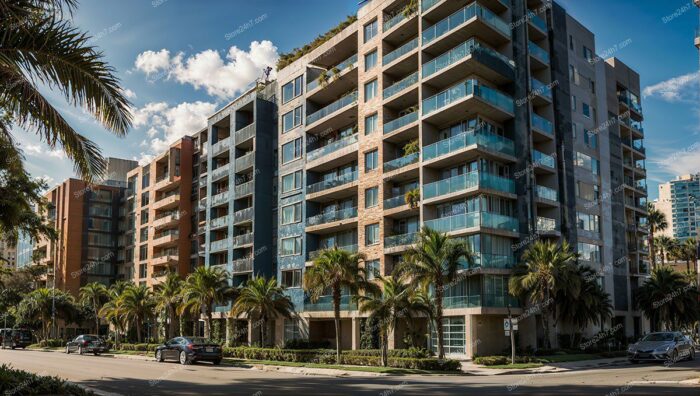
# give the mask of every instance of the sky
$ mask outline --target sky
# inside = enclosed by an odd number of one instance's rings
[[[304,45],[357,11],[358,0],[119,0],[82,0],[73,18],[74,25],[92,36],[91,42],[103,52],[108,63],[115,68],[125,93],[133,104],[134,126],[125,138],[116,137],[104,129],[82,110],[69,106],[58,93],[44,90],[50,101],[59,109],[74,128],[99,144],[104,155],[146,161],[183,135],[193,133],[205,126],[207,116],[228,103],[260,76],[264,67],[275,63],[278,55]],[[615,56],[640,73],[641,79],[649,190],[651,200],[658,195],[657,185],[680,174],[700,172],[700,68],[698,51],[693,44],[694,29],[699,25],[699,10],[688,0],[559,0],[559,4],[596,35],[596,52],[601,55]],[[72,163],[58,150],[51,150],[30,131],[14,130],[25,154],[27,167],[33,176],[46,178],[50,186],[74,175]]]

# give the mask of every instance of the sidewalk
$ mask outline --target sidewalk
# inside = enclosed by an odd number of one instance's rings
[[[625,358],[610,358],[608,359],[600,359],[580,361],[556,363],[547,364],[540,367],[528,369],[491,369],[484,366],[475,364],[471,361],[462,362],[462,372],[474,375],[505,375],[528,374],[553,373],[596,368],[617,366],[628,363]]]

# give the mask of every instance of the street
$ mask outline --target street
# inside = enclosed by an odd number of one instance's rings
[[[700,377],[700,361],[678,363],[670,367],[659,364],[642,364],[548,374],[481,376],[438,376],[338,377],[303,375],[221,366],[215,367],[207,363],[185,366],[174,363],[160,363],[122,358],[70,355],[48,352],[16,350],[0,350],[0,364],[11,364],[14,368],[26,370],[39,374],[56,376],[106,392],[124,395],[194,395],[198,394],[251,395],[311,394],[316,395],[458,395],[468,394],[491,395],[514,394],[545,395],[699,395],[700,387],[696,386],[669,384],[634,384],[638,381],[678,381]]]

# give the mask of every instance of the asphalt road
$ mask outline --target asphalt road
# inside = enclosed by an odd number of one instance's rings
[[[474,394],[479,395],[617,395],[700,395],[700,387],[670,384],[634,384],[639,381],[679,381],[700,377],[700,359],[693,362],[680,362],[670,367],[659,364],[643,364],[546,374],[479,376],[433,376],[337,377],[302,375],[223,366],[215,367],[207,363],[185,366],[174,363],[160,363],[148,361],[45,352],[16,350],[0,350],[0,363],[9,363],[15,368],[27,370],[43,375],[53,375],[107,392],[124,395],[198,395],[205,394],[266,396],[271,395],[454,395]]]

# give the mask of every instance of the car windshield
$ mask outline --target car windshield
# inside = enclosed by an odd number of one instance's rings
[[[653,333],[646,336],[641,340],[643,341],[673,341],[674,337],[673,333]]]
[[[90,335],[84,335],[83,338],[84,341],[88,341],[89,342],[94,341],[98,341],[99,339],[98,337]]]
[[[213,343],[209,340],[205,338],[201,337],[193,337],[188,339],[191,343],[197,345],[210,344]]]

